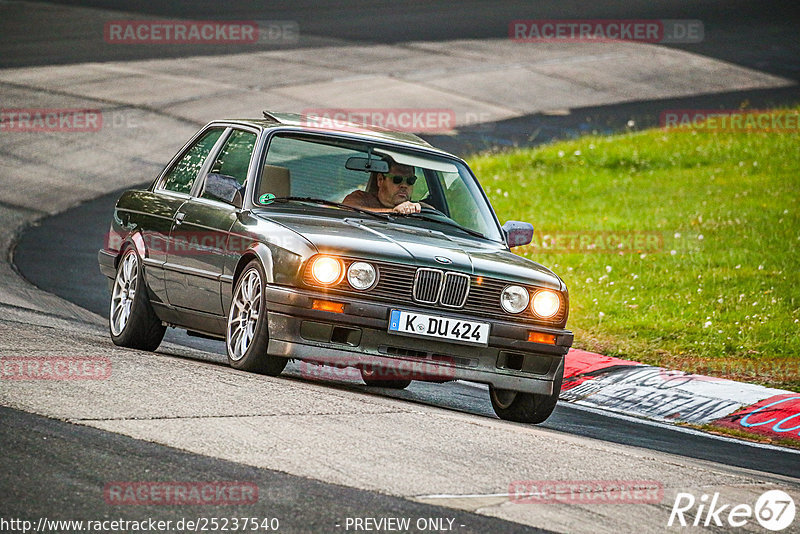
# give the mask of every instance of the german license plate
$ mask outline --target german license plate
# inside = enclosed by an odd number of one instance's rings
[[[437,338],[454,342],[487,346],[490,327],[488,323],[478,322],[398,310],[391,310],[388,332],[404,335]]]

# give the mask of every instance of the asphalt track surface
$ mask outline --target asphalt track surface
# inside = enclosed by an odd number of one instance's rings
[[[346,44],[395,44],[410,41],[441,41],[508,37],[509,21],[521,19],[685,19],[703,21],[705,36],[700,43],[664,45],[800,82],[800,4],[790,1],[702,0],[689,3],[666,0],[647,0],[580,2],[511,0],[502,2],[460,1],[433,0],[424,2],[364,1],[318,2],[311,0],[258,3],[242,0],[221,3],[211,0],[183,0],[168,2],[141,0],[121,3],[113,0],[58,0],[51,3],[109,10],[83,19],[31,21],[9,16],[0,23],[0,68],[105,61],[174,58],[314,46],[314,38],[295,44],[262,44],[241,46],[181,45],[102,46],[102,30],[94,18],[120,19],[177,18],[220,20],[297,21],[301,33]],[[790,105],[800,101],[800,85],[778,88],[743,90],[648,102],[640,101],[594,107],[575,107],[568,115],[532,114],[493,123],[459,128],[457,137],[431,135],[426,137],[438,147],[461,155],[501,147],[535,144],[590,133],[609,133],[624,130],[631,120],[640,128],[658,126],[658,109],[737,109],[743,105],[755,110]],[[391,63],[381,70],[391,73]]]
[[[672,46],[773,74],[796,79],[800,71],[800,40],[797,33],[800,9],[796,2],[776,0],[753,1],[749,0],[698,0],[687,3],[673,0],[629,0],[622,2],[607,0],[584,2],[509,0],[494,2],[475,0],[450,1],[440,0],[397,2],[393,0],[321,2],[313,0],[282,0],[269,2],[198,0],[159,1],[155,0],[56,0],[57,4],[100,8],[106,10],[143,15],[209,20],[296,21],[302,33],[362,43],[396,43],[408,41],[447,41],[456,39],[508,37],[509,21],[520,19],[690,19],[703,21],[706,37],[702,42]],[[21,36],[9,48],[23,53],[0,54],[0,67],[46,65],[88,61],[104,61],[236,52],[234,48],[209,47],[205,49],[184,46],[96,47],[86,41],[98,30],[90,26],[66,28],[54,21],[48,26],[11,19],[0,23],[3,33]],[[253,51],[248,45],[241,51]],[[272,50],[276,45],[263,45]]]
[[[114,204],[121,192],[115,192],[42,221],[39,225],[28,228],[21,236],[14,254],[15,264],[21,273],[36,285],[107,318],[110,295],[106,278],[98,272],[96,252],[102,246]],[[690,433],[666,426],[654,426],[579,409],[562,402],[551,417],[541,426],[573,434],[756,470],[800,478],[800,454],[772,448],[759,448],[733,440],[724,440],[697,433]],[[486,390],[460,382],[437,384],[414,382],[407,390],[397,391],[369,388],[359,382],[331,381],[330,386],[392,397],[486,417],[495,417]],[[165,340],[220,355],[214,362],[227,366],[223,342],[190,337],[181,330],[169,329]],[[290,365],[284,375],[303,380],[296,368]],[[62,266],[53,270],[52,265]]]
[[[182,519],[247,517],[279,520],[279,532],[327,532],[343,530],[348,518],[381,517],[440,518],[452,519],[453,530],[464,533],[501,532],[549,532],[543,530],[480,515],[409,501],[405,499],[319,482],[305,478],[187,453],[175,449],[6,408],[0,406],[0,441],[3,445],[3,463],[16,469],[0,469],[0,493],[2,518],[17,518],[37,522],[38,518],[53,520],[114,520],[143,521],[149,518],[176,523]],[[194,482],[221,481],[245,481],[258,487],[258,501],[252,504],[188,505],[182,506],[105,504],[104,488],[106,483],[128,480],[132,473],[142,473],[147,480]],[[43,459],[48,467],[42,468]]]
[[[1,516],[53,516],[55,506],[76,512],[72,517],[98,517],[110,515],[101,495],[86,495],[97,488],[99,481],[130,478],[131,473],[157,472],[165,480],[207,480],[234,479],[258,481],[259,488],[275,488],[262,494],[259,512],[265,516],[281,515],[286,531],[330,530],[342,516],[370,516],[457,517],[465,532],[535,531],[524,526],[358,490],[200,456],[106,432],[2,408],[0,412],[0,437],[4,459],[0,474]],[[404,3],[352,1],[324,7],[315,2],[273,2],[255,7],[249,2],[129,2],[123,7],[125,12],[164,18],[297,20],[305,33],[366,43],[393,43],[413,40],[506,37],[509,20],[541,18],[687,18],[704,20],[707,38],[702,44],[674,46],[794,80],[800,79],[800,49],[797,8],[792,2],[693,2],[688,9],[685,3],[642,1],[617,3],[511,2],[459,2],[457,10],[447,2]],[[20,272],[35,285],[105,316],[108,296],[105,281],[97,270],[96,258],[118,191],[29,227],[21,236],[13,256]],[[755,108],[800,102],[800,91],[795,87],[737,92],[669,101],[628,103],[576,110],[569,116],[526,116],[459,132],[459,138],[429,137],[433,143],[463,155],[476,148],[535,143],[590,131],[608,132],[621,130],[632,116],[643,126],[657,124],[654,109],[690,107],[734,107],[747,100]],[[798,455],[626,420],[576,409],[562,403],[544,426],[561,431],[800,479]],[[0,68],[8,67],[172,57],[221,53],[217,47],[204,50],[182,47],[98,47],[81,28],[59,26],[58,21],[35,25],[10,17],[0,23]],[[404,392],[375,391],[354,383],[332,382],[328,387],[387,396],[485,417],[494,417],[485,390],[459,383],[439,385],[415,383]],[[170,331],[167,339],[219,354],[216,363],[224,364],[222,345]],[[149,510],[138,507],[111,511],[127,518],[144,518]],[[158,519],[192,515],[183,510],[162,507],[157,510]],[[118,1],[61,2],[119,10]],[[215,510],[203,509],[203,516],[215,515]],[[287,380],[301,379],[289,370]],[[532,122],[537,133],[530,136]],[[49,487],[47,494],[36,488]]]

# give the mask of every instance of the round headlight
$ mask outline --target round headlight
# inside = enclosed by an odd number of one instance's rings
[[[375,269],[371,264],[363,262],[354,262],[348,267],[347,276],[348,281],[352,287],[358,290],[366,290],[373,286],[377,277]]]
[[[560,297],[556,292],[548,290],[538,290],[533,298],[532,305],[532,310],[538,317],[546,319],[555,315],[558,311],[560,307]]]
[[[528,305],[530,297],[528,291],[522,287],[513,285],[505,288],[502,293],[501,298],[501,305],[506,312],[514,314],[519,313],[525,309]]]
[[[340,281],[343,273],[343,267],[341,261],[335,258],[327,256],[318,256],[313,262],[311,270],[312,275],[315,281],[322,285],[334,285]]]

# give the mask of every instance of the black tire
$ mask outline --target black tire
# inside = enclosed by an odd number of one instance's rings
[[[563,362],[558,369],[555,379],[553,395],[546,395],[526,393],[497,389],[490,385],[490,398],[494,411],[501,419],[515,422],[535,424],[539,424],[547,420],[552,413],[558,401],[563,379]]]
[[[280,375],[287,363],[288,359],[267,355],[267,348],[269,339],[266,300],[266,277],[260,262],[252,259],[245,267],[236,282],[231,302],[231,307],[226,324],[226,350],[229,364],[234,368],[274,376]],[[256,285],[242,287],[246,284],[255,284],[259,284],[257,297],[250,292]],[[242,336],[246,335],[245,343],[241,346]],[[252,320],[253,310],[255,310],[256,318]]]
[[[156,315],[148,298],[148,289],[144,280],[142,263],[135,249],[129,248],[124,250],[118,264],[117,271],[112,287],[109,315],[109,330],[113,343],[119,346],[149,351],[153,351],[157,349],[164,337],[166,328]]]
[[[410,379],[387,379],[386,377],[394,373],[393,371],[386,369],[376,369],[376,367],[371,365],[367,365],[360,368],[362,380],[369,386],[374,387],[380,387],[392,389],[404,389],[410,385],[411,381]]]

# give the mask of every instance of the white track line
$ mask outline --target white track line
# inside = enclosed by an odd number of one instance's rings
[[[770,450],[800,455],[800,450],[788,447],[784,447],[768,444],[748,441],[710,433],[690,428],[643,418],[626,415],[616,412],[603,410],[578,404],[573,402],[564,401],[560,401],[561,405],[583,411],[636,423],[663,428],[688,434],[710,438],[721,441],[750,446],[754,448]],[[488,390],[488,385],[459,380],[460,383],[483,390]]]

